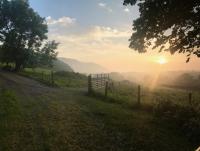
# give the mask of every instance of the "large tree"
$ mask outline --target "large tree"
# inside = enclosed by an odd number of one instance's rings
[[[48,31],[47,24],[45,20],[45,18],[40,17],[40,15],[33,10],[29,5],[28,0],[0,0],[0,33],[1,57],[1,61],[4,62],[10,62],[15,63],[15,69],[18,70],[29,62],[30,62],[29,59],[34,59],[30,57],[37,57],[40,53],[43,40],[47,40],[47,35],[46,35]]]
[[[150,48],[159,48],[159,51],[169,51],[172,55],[176,52],[181,53],[186,53],[188,58],[187,61],[189,61],[191,55],[195,55],[200,58],[200,0],[124,0],[124,5],[138,5],[139,7],[140,17],[133,21],[133,33],[130,39],[130,47],[137,51],[141,53],[146,52]]]

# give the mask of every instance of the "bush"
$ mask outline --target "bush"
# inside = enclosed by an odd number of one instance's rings
[[[154,108],[154,112],[155,116],[162,120],[164,120],[167,122],[171,122],[179,127],[186,137],[188,137],[190,141],[196,145],[200,145],[198,144],[200,141],[200,112],[195,107],[191,106],[182,106],[171,103],[173,102],[167,101],[162,101],[164,102],[159,102]]]

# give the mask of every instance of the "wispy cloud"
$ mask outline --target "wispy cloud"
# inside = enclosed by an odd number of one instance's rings
[[[111,8],[105,3],[100,2],[99,4],[98,2],[98,6],[108,11],[109,12],[113,12],[112,8]]]
[[[126,31],[119,30],[115,28],[108,27],[102,26],[95,26],[91,29],[90,34],[91,35],[97,39],[103,39],[108,38],[106,39],[121,38],[128,38],[130,36],[130,32]]]
[[[101,7],[106,7],[106,3],[99,3],[97,4]]]
[[[56,19],[54,19],[50,16],[49,15],[46,19],[48,25],[53,25],[64,26],[65,27],[70,26],[76,23],[76,19],[75,18],[71,18],[66,16]]]

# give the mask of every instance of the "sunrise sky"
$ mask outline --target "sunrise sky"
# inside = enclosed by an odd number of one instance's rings
[[[49,28],[49,38],[60,42],[60,46],[58,47],[59,57],[73,58],[81,61],[98,63],[111,71],[127,72],[136,71],[143,71],[154,72],[155,70],[162,69],[163,71],[172,70],[199,70],[200,64],[200,59],[193,57],[188,65],[185,63],[186,59],[185,55],[174,55],[172,56],[168,53],[158,53],[154,50],[144,54],[140,54],[128,48],[129,43],[128,40],[130,38],[132,31],[132,21],[139,16],[138,8],[133,6],[127,7],[123,6],[123,0],[30,0],[30,6],[42,16],[46,18]]]

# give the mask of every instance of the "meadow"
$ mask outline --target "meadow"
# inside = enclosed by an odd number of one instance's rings
[[[158,103],[161,101],[168,102],[166,101],[171,101],[175,104],[183,106],[187,106],[192,105],[196,107],[200,106],[200,91],[198,90],[189,90],[181,89],[170,87],[158,86],[154,88],[153,89],[149,87],[144,85],[140,85],[141,89],[140,95],[141,103],[144,105],[153,105]],[[126,103],[130,105],[132,104],[136,104],[138,101],[138,89],[139,83],[138,85],[134,83],[128,82],[127,81],[117,82],[115,81],[109,86],[108,91],[108,98],[118,101],[120,103]],[[103,89],[97,89],[94,91],[98,94],[103,96],[105,93],[104,87]],[[191,100],[189,99],[189,95],[191,92],[192,96]]]
[[[83,151],[92,150],[140,151],[144,150],[167,151],[175,151],[180,150],[181,143],[181,150],[190,151],[198,147],[199,125],[199,114],[187,105],[188,102],[187,93],[183,90],[163,88],[158,88],[152,91],[145,87],[141,87],[141,106],[137,106],[137,85],[131,84],[126,82],[114,83],[114,87],[109,87],[108,96],[105,98],[103,89],[94,95],[87,95],[87,77],[76,73],[58,72],[57,78],[62,77],[62,82],[56,86],[44,82],[40,76],[42,71],[50,76],[50,70],[37,69],[35,72],[29,69],[20,73],[25,75],[21,76],[11,73],[0,73],[0,85],[2,89],[0,92],[0,98],[1,108],[0,117],[2,121],[0,125],[0,150],[16,151],[20,150],[41,151],[47,150],[54,151],[67,150],[74,151],[79,150]],[[78,84],[74,85],[65,85],[69,80],[73,80]],[[55,76],[55,83],[59,83],[58,82]],[[163,98],[169,98],[164,101]],[[179,101],[176,96],[180,97]]]

